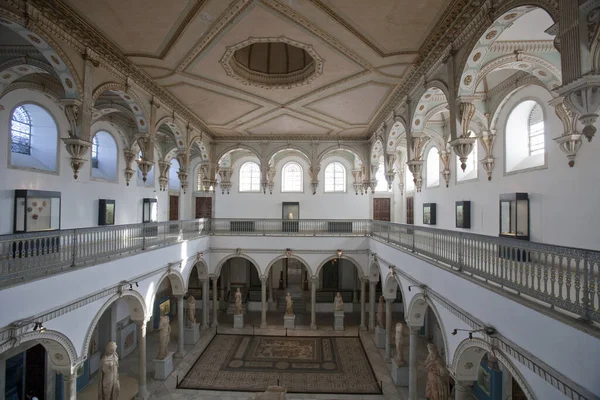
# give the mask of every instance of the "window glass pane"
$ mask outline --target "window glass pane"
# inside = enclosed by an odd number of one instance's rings
[[[282,191],[287,192],[298,191],[302,191],[302,169],[300,165],[294,162],[292,162],[285,165],[282,172],[283,184]]]
[[[381,162],[377,171],[376,176],[377,184],[375,190],[377,192],[386,192],[391,191],[388,187],[388,183],[385,176],[385,171],[383,162]]]
[[[345,191],[345,187],[346,179],[345,173],[346,171],[342,164],[338,162],[332,162],[326,167],[325,172],[325,192],[341,192]]]
[[[11,120],[11,152],[29,155],[31,154],[31,121],[27,111],[22,105],[14,110]]]
[[[260,189],[260,168],[256,163],[252,162],[248,162],[243,164],[240,170],[240,191],[248,191],[246,192],[259,191]]]
[[[94,136],[92,143],[92,168],[98,168],[98,148],[99,144],[98,137]]]

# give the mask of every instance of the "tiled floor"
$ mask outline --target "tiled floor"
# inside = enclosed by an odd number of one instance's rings
[[[383,386],[383,395],[346,395],[288,394],[286,399],[315,399],[332,400],[337,399],[360,400],[377,400],[408,399],[408,388],[398,388],[392,381],[390,373],[392,364],[384,362],[384,350],[376,348],[373,338],[373,332],[359,331],[360,313],[346,313],[346,330],[342,332],[333,332],[331,315],[317,314],[318,330],[309,330],[310,314],[297,315],[297,330],[288,330],[287,335],[320,336],[347,335],[354,336],[359,335],[376,376]],[[163,381],[154,380],[154,367],[152,361],[158,350],[158,332],[149,332],[147,340],[147,385],[151,400],[241,400],[251,399],[257,394],[251,393],[176,389],[176,381],[184,376],[217,332],[215,328],[201,332],[201,338],[195,346],[185,346],[185,356],[182,360],[174,358],[174,370],[167,380]],[[121,399],[129,400],[132,393],[137,393],[138,359],[138,352],[136,351],[120,361],[121,391]],[[260,312],[245,314],[246,327],[241,332],[252,335],[252,324],[256,324],[254,334],[285,335],[285,329],[282,328],[284,318],[278,313],[268,313],[267,321],[269,325],[267,329],[260,329]],[[97,399],[98,382],[96,378],[77,396],[82,399]],[[219,316],[219,333],[235,332],[239,334],[240,330],[232,330],[232,315]],[[178,332],[177,321],[173,320],[169,351],[176,351]],[[420,363],[422,363],[426,354],[424,341],[420,346]],[[419,377],[419,387],[423,393],[425,376],[422,372]],[[408,359],[408,336],[405,341],[405,354]],[[395,314],[393,320],[398,321],[402,317]]]

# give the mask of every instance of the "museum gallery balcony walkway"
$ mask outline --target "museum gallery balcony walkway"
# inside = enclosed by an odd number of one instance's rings
[[[265,219],[224,219],[220,218],[97,227],[0,236],[0,287],[10,286],[77,267],[102,263],[108,259],[120,257],[209,235],[300,236],[368,236],[405,252],[429,259],[434,264],[481,278],[482,283],[523,295],[575,315],[586,321],[600,322],[600,252],[455,231],[369,220],[287,220]]]

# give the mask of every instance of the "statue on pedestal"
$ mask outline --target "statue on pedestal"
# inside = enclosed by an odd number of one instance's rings
[[[168,316],[160,316],[159,331],[159,342],[160,346],[159,348],[159,352],[156,358],[160,360],[165,359],[168,354],[168,346],[170,339],[171,328],[170,325],[170,320]]]
[[[383,296],[380,296],[378,305],[377,316],[377,323],[380,328],[383,329],[385,328],[385,301]]]
[[[344,303],[340,292],[337,292],[336,296],[334,300],[334,311],[344,311]]]
[[[405,364],[405,362],[402,350],[404,339],[403,334],[404,330],[404,326],[401,322],[397,322],[395,329],[395,336],[396,354],[395,361],[397,366],[401,366]]]
[[[426,398],[432,400],[448,400],[450,395],[449,388],[449,375],[445,364],[438,352],[436,345],[432,343],[428,343],[427,347],[428,349],[428,356],[425,362],[425,367],[427,371]]]
[[[118,367],[119,365],[117,351],[116,353],[117,346],[115,342],[109,342],[105,349],[105,353],[100,362],[99,397],[98,395],[99,400],[118,400],[120,389],[120,385],[118,371]]]
[[[190,329],[196,322],[195,313],[196,305],[196,301],[194,297],[190,295],[187,299],[187,325]]]
[[[294,316],[293,307],[293,301],[290,293],[288,292],[286,296],[286,315]]]
[[[236,307],[235,314],[241,314],[243,313],[242,300],[242,294],[239,287],[237,290],[235,294],[235,305]]]

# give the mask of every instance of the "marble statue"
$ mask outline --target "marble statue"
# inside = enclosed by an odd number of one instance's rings
[[[236,307],[235,314],[241,314],[243,313],[242,302],[242,294],[239,287],[237,290],[235,294],[235,305]]]
[[[377,323],[380,328],[383,329],[385,328],[385,301],[383,296],[380,296],[378,305],[377,316]]]
[[[290,293],[287,293],[286,298],[286,315],[294,315],[293,308],[293,302],[292,297]]]
[[[159,348],[159,352],[156,358],[160,360],[165,359],[168,354],[168,346],[170,339],[171,328],[170,325],[170,320],[168,316],[160,316],[159,331],[159,342],[160,346]]]
[[[426,398],[432,400],[448,400],[450,395],[449,388],[449,375],[445,364],[438,352],[436,345],[432,343],[428,343],[427,347],[428,349],[428,355],[425,362],[425,366],[427,373],[426,394]]]
[[[402,351],[404,339],[403,335],[404,333],[404,326],[401,322],[397,322],[395,329],[395,336],[396,354],[395,361],[397,366],[401,366],[405,364],[404,356]]]
[[[188,327],[193,327],[193,326],[196,322],[195,313],[196,305],[196,301],[194,297],[190,295],[187,299],[187,323]]]
[[[119,396],[120,388],[118,369],[119,364],[117,352],[116,353],[117,346],[115,342],[109,342],[105,349],[105,353],[100,362],[99,394],[98,399],[101,400],[117,400]]]
[[[344,311],[344,303],[340,292],[337,292],[337,293],[334,300],[334,311]]]

